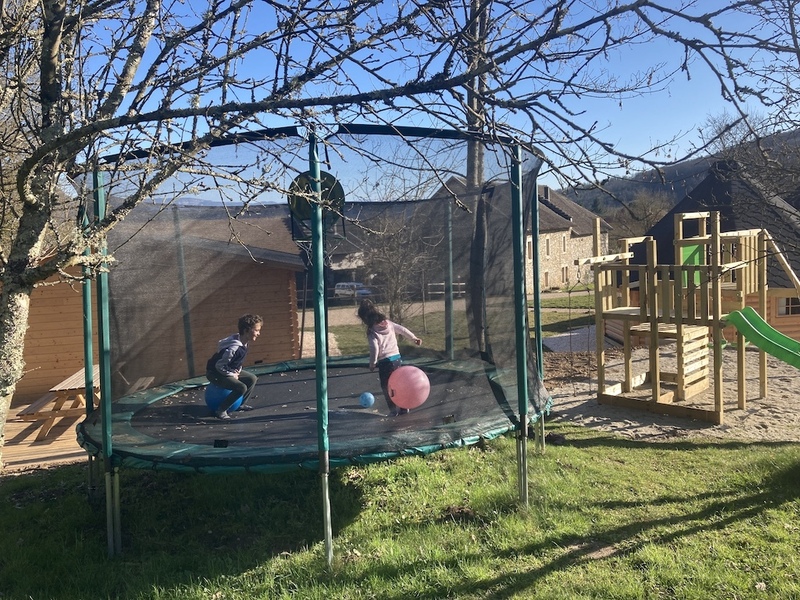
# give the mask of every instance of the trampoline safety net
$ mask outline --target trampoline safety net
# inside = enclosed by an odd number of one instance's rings
[[[130,212],[108,237],[113,458],[137,467],[208,471],[243,469],[273,471],[318,466],[318,404],[314,355],[313,264],[310,207],[315,199],[309,187],[309,139],[292,129],[237,136],[202,151],[165,181],[155,181],[155,167],[172,158],[163,152],[112,157],[103,168],[103,191],[110,207],[121,206],[150,186],[157,190]],[[354,464],[473,443],[515,429],[519,410],[514,251],[512,147],[472,141],[463,136],[340,127],[316,141],[322,189],[327,369],[327,406],[330,465]],[[401,339],[402,364],[417,366],[426,373],[432,388],[425,403],[402,415],[391,416],[375,371],[369,371],[366,331],[356,316],[360,294],[370,298],[389,319],[410,329],[423,340],[419,347]],[[251,344],[244,367],[260,377],[250,403],[255,410],[235,413],[230,421],[218,421],[204,401],[206,363],[221,339],[235,332],[239,315],[257,313],[264,319],[261,337]],[[534,421],[550,401],[538,376],[534,346],[526,330],[529,412]],[[523,154],[520,168],[526,237],[539,163],[535,156]],[[79,442],[92,453],[102,452],[101,420],[98,413],[78,426]],[[357,292],[338,295],[335,283],[363,283]],[[524,255],[523,268],[531,294],[531,255]],[[374,405],[363,407],[358,398],[365,391],[375,395]]]

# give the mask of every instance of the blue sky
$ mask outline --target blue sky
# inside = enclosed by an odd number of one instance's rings
[[[666,161],[682,156],[701,142],[698,130],[710,118],[720,118],[724,113],[734,114],[732,106],[721,98],[719,84],[708,71],[707,67],[696,61],[691,67],[692,80],[688,80],[685,73],[676,74],[668,89],[658,90],[643,96],[627,98],[592,98],[588,96],[566,99],[572,109],[585,112],[577,119],[586,129],[596,122],[602,139],[613,144],[623,153],[635,156],[643,154],[654,146],[676,139],[668,154],[664,153],[649,158]],[[628,75],[662,64],[669,70],[677,67],[683,57],[682,47],[665,40],[661,41],[626,45],[613,51],[607,62],[600,60],[592,68],[607,69],[609,74],[618,76],[624,81]],[[402,124],[429,125],[426,118],[414,115],[414,123],[404,118]],[[710,10],[713,5],[720,5],[724,0],[702,0],[703,10]],[[553,177],[543,177],[543,182],[559,188],[559,184]],[[741,23],[737,29],[743,32],[749,24]],[[253,68],[253,63],[242,64],[243,69]],[[364,76],[353,73],[357,80]],[[624,169],[616,174],[625,175]]]
[[[699,73],[690,80],[680,76],[665,90],[645,96],[627,99],[622,101],[611,99],[594,99],[585,101],[585,109],[592,118],[598,121],[598,128],[606,128],[601,137],[615,145],[622,152],[632,155],[640,155],[655,146],[676,139],[669,147],[672,151],[672,158],[679,158],[703,143],[699,129],[705,126],[708,119],[735,114],[730,102],[724,100],[721,95],[718,81],[707,75],[701,77]],[[554,177],[543,177],[542,183],[556,185]],[[664,160],[669,158],[663,154],[655,158]]]
[[[636,156],[641,155],[656,145],[674,141],[670,146],[670,154],[663,153],[649,158],[665,161],[681,157],[703,144],[699,129],[707,127],[708,120],[737,115],[736,108],[722,97],[720,83],[701,60],[695,57],[690,61],[688,77],[686,72],[677,72],[667,89],[658,89],[648,94],[627,98],[597,98],[583,97],[570,103],[571,108],[586,111],[581,118],[582,125],[587,126],[597,120],[597,130],[605,130],[599,136],[605,141],[614,144],[623,153]],[[645,43],[629,44],[618,48],[605,65],[598,62],[593,68],[608,68],[609,72],[625,80],[625,76],[663,65],[665,72],[678,68],[684,57],[684,48],[664,38]],[[736,31],[743,32],[752,30],[754,22],[739,14],[733,23],[728,19],[725,25]],[[751,103],[747,108],[756,116],[766,116],[766,109]],[[708,34],[699,29],[690,33],[707,40]],[[705,0],[701,5],[704,10],[710,10],[715,2]],[[738,56],[749,63],[748,50],[741,50]]]

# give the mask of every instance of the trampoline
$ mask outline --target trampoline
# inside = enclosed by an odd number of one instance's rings
[[[260,377],[250,403],[255,410],[234,412],[231,421],[218,421],[204,402],[205,378],[196,378],[157,387],[123,397],[113,404],[113,446],[121,466],[197,472],[233,471],[280,472],[300,468],[317,469],[319,457],[317,438],[316,369],[312,359],[251,368]],[[504,394],[497,398],[492,386],[502,386],[502,373],[486,374],[483,363],[466,361],[452,362],[437,360],[406,362],[424,369],[431,383],[431,392],[426,402],[406,415],[390,416],[378,383],[377,372],[369,372],[366,358],[336,358],[328,362],[328,406],[331,467],[367,463],[405,455],[416,455],[469,444],[506,433],[514,428],[513,410]],[[79,428],[80,444],[88,451],[98,454],[102,446],[102,430],[99,415],[84,421]],[[361,407],[359,397],[363,391],[372,391],[377,399],[371,408]]]
[[[104,158],[96,179],[94,218],[104,219],[106,207],[123,207],[143,189],[152,189],[152,202],[138,204],[108,235],[106,247],[115,260],[98,274],[97,320],[102,407],[77,425],[78,443],[105,468],[110,555],[121,547],[118,471],[122,467],[213,473],[234,471],[281,472],[302,468],[319,470],[323,484],[323,511],[329,506],[327,478],[331,468],[428,453],[516,431],[521,500],[528,501],[525,470],[527,426],[549,411],[550,399],[541,382],[541,346],[531,338],[527,315],[529,298],[538,298],[538,277],[534,269],[538,226],[533,217],[540,157],[511,140],[483,138],[456,131],[366,125],[338,125],[322,139],[293,127],[250,132],[214,141],[209,148],[177,147],[137,150]],[[419,366],[430,379],[431,391],[426,403],[406,414],[390,417],[375,373],[355,342],[345,357],[331,356],[327,347],[337,336],[328,329],[326,289],[333,289],[333,261],[338,252],[348,259],[347,274],[382,290],[378,302],[389,319],[413,328],[424,340],[423,349],[401,350],[404,364]],[[241,314],[261,314],[267,334],[251,348],[245,368],[260,377],[248,412],[235,412],[232,421],[216,420],[204,402],[205,361]],[[299,288],[303,275],[313,283],[315,359],[303,361]],[[163,154],[177,149],[195,161],[164,181],[151,179]],[[430,308],[428,282],[437,283],[439,309]],[[84,326],[91,341],[91,304],[85,295]],[[363,392],[374,393],[375,405],[363,409],[358,399]],[[326,514],[326,546],[331,559],[330,514]],[[418,303],[429,308],[421,317],[408,312]],[[85,353],[88,365],[93,354],[89,340]],[[428,319],[442,324],[428,331]],[[526,293],[526,280],[533,284],[532,296]]]

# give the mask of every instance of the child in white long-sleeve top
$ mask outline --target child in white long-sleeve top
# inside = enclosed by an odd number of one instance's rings
[[[370,360],[369,367],[371,371],[378,367],[380,383],[391,415],[405,414],[410,410],[398,408],[391,399],[388,388],[388,381],[391,373],[402,365],[402,359],[398,349],[397,334],[420,346],[423,341],[412,332],[403,326],[388,320],[369,299],[363,299],[358,310],[358,316],[366,326],[370,352]]]

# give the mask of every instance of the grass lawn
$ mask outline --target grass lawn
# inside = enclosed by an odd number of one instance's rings
[[[800,445],[785,443],[689,442],[641,443],[553,421],[549,430],[565,435],[566,442],[530,459],[530,506],[518,505],[514,439],[506,436],[483,445],[334,471],[331,480],[335,562],[330,572],[325,563],[318,475],[307,471],[278,475],[193,475],[125,469],[121,474],[124,555],[110,560],[106,555],[105,510],[87,503],[85,465],[75,465],[0,479],[0,599],[187,599],[318,598],[601,599],[800,598]]]
[[[542,311],[542,337],[564,333],[576,327],[582,327],[594,324],[594,316],[576,308],[575,314],[568,311]],[[423,321],[422,317],[415,317],[407,320],[403,323],[422,338],[424,347],[438,351],[444,351],[444,316],[440,311],[427,315]],[[363,326],[354,325],[350,326],[333,326],[328,329],[336,338],[337,345],[342,355],[359,355],[368,353],[365,331]],[[459,314],[460,318],[456,318],[454,324],[454,342],[456,347],[469,346],[469,338],[465,319]],[[533,323],[534,316],[533,311],[529,311],[529,323]]]
[[[540,307],[548,309],[581,310],[593,310],[595,301],[593,293],[588,293],[585,291],[577,291],[567,295],[562,295],[550,297],[546,295],[542,295],[540,301]]]

